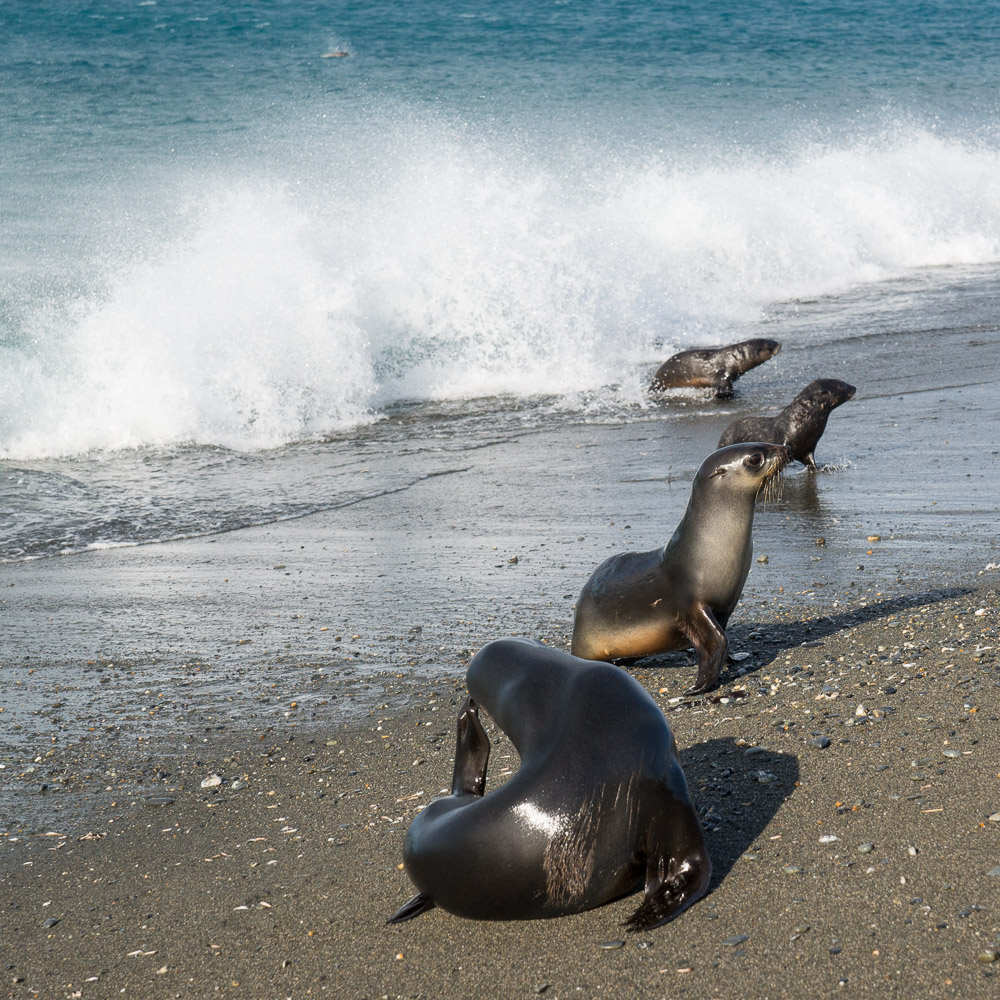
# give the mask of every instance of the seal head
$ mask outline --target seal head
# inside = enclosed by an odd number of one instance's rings
[[[419,892],[388,919],[397,923],[437,906],[459,916],[476,919],[522,919],[558,916],[594,908],[645,886],[645,898],[626,924],[630,930],[648,929],[673,919],[707,891],[712,868],[677,755],[674,738],[658,705],[637,680],[614,666],[582,660],[532,640],[504,639],[487,644],[472,660],[466,673],[470,697],[460,710],[452,795],[437,799],[415,817],[406,834],[403,851],[406,870]],[[484,795],[490,743],[477,715],[482,705],[513,742],[522,762],[516,774],[494,791]]]
[[[743,441],[771,441],[785,445],[790,449],[791,457],[815,471],[814,449],[823,433],[832,410],[853,398],[857,389],[853,386],[838,379],[817,379],[807,386],[775,417],[748,416],[736,420],[726,428],[719,440],[720,447]]]
[[[782,445],[756,442],[725,447],[711,454],[699,467],[685,514],[668,544],[656,550],[615,554],[600,565],[585,585],[577,602],[571,652],[586,659],[609,660],[629,659],[692,646],[698,655],[698,674],[690,695],[702,692],[716,686],[729,647],[724,628],[741,595],[752,560],[752,525],[756,500],[790,460],[789,450]]]
[[[780,351],[780,343],[774,340],[757,338],[718,348],[706,348],[683,351],[666,360],[656,372],[648,389],[649,393],[655,396],[669,389],[683,387],[710,388],[717,398],[726,398],[733,395],[735,381],[748,371],[764,363]]]

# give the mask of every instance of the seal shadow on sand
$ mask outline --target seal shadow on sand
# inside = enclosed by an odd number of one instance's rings
[[[727,663],[720,677],[718,687],[745,679],[773,664],[780,654],[802,646],[822,648],[824,639],[844,629],[885,618],[891,615],[972,593],[970,587],[950,587],[889,598],[820,618],[783,623],[744,621],[732,624],[727,629],[731,652],[750,651],[752,658],[742,663]],[[694,668],[690,652],[674,652],[654,655],[622,664],[632,670],[656,670],[679,667],[682,671]],[[749,638],[754,633],[760,633],[761,639]],[[720,693],[717,687],[710,695]]]
[[[879,620],[891,615],[972,593],[972,587],[949,587],[888,598],[857,608],[815,619],[784,623],[749,623],[736,625],[732,631],[733,646],[753,649],[753,666],[748,665],[740,675],[738,665],[730,664],[722,680],[736,680],[740,676],[751,675],[772,664],[780,653],[803,646],[822,648],[822,640],[847,628]],[[749,633],[760,632],[765,639],[759,645],[748,639]]]
[[[735,744],[735,737],[723,737],[697,743],[679,752],[679,758],[687,780],[690,794],[700,820],[713,871],[707,898],[725,879],[738,859],[755,844],[781,806],[792,794],[799,776],[799,764],[796,755],[754,747],[751,753]]]

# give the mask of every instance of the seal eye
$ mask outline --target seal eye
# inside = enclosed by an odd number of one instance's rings
[[[744,463],[747,467],[754,469],[759,468],[763,462],[763,456],[757,452],[753,452],[745,458]]]

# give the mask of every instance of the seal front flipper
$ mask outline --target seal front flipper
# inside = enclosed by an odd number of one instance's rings
[[[716,398],[728,399],[734,395],[734,387],[732,378],[724,371],[716,374],[715,394]]]
[[[636,932],[657,927],[673,919],[699,899],[707,891],[711,873],[711,865],[706,854],[692,856],[680,862],[672,861],[668,864],[665,858],[650,859],[647,868],[645,899],[624,925],[629,932]]]
[[[457,739],[452,788],[452,795],[470,795],[483,796],[485,789],[486,774],[490,752],[490,742],[478,717],[478,707],[470,695],[459,710],[457,726]]]
[[[416,917],[433,908],[435,904],[424,894],[418,893],[409,900],[387,919],[386,923],[399,923]]]
[[[691,642],[698,656],[698,670],[694,686],[684,693],[688,695],[699,694],[711,689],[717,684],[728,650],[728,640],[725,632],[719,625],[711,608],[703,603],[692,607],[684,624],[686,636]]]

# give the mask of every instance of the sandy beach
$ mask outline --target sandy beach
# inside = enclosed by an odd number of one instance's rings
[[[996,518],[997,456],[981,439],[1000,407],[984,365],[971,379],[929,362],[943,334],[930,331],[909,336],[902,351],[885,335],[850,369],[840,358],[782,352],[769,385],[724,404],[680,401],[691,412],[664,424],[657,415],[498,432],[458,455],[407,445],[411,484],[314,516],[209,537],[0,565],[4,642],[0,664],[3,995],[14,997],[231,997],[660,996],[763,998],[821,996],[992,997],[1000,945],[1000,769]],[[741,654],[710,698],[682,698],[694,675],[688,654],[670,654],[632,668],[668,714],[715,865],[712,893],[672,924],[642,936],[623,934],[632,899],[555,921],[479,925],[436,911],[391,929],[383,921],[412,892],[400,860],[403,834],[416,809],[448,785],[465,663],[486,640],[512,633],[567,645],[578,586],[607,553],[665,542],[686,505],[691,475],[728,420],[795,385],[806,365],[858,383],[858,398],[835,412],[817,454],[824,471],[788,470],[779,499],[757,511],[754,568],[730,627],[731,650]],[[489,722],[495,740],[488,789],[517,767],[516,754]],[[868,359],[888,353],[895,373],[884,391]]]
[[[1000,4],[692,3],[232,3],[225,0],[116,0],[102,3],[0,3],[0,732],[0,999],[21,1000],[512,1000],[677,1000],[997,1000],[1000,973]],[[689,698],[697,666],[683,649],[626,665],[670,723],[714,868],[710,891],[677,919],[648,933],[625,933],[639,894],[563,919],[501,923],[466,921],[436,908],[399,926],[385,920],[415,892],[402,860],[408,825],[451,781],[467,665],[486,642],[512,635],[568,649],[580,588],[611,554],[663,547],[684,515],[695,474],[734,419],[774,416],[817,378],[848,381],[857,393],[831,414],[811,471],[796,463],[756,505],[749,577],[727,626],[730,656],[715,690]],[[675,353],[762,338],[782,346],[723,399],[687,385],[650,398],[652,374]],[[518,773],[519,755],[484,709],[492,746],[486,794]]]
[[[384,918],[412,892],[400,862],[402,836],[415,809],[449,784],[455,711],[463,691],[460,669],[415,684],[405,676],[381,676],[365,691],[380,699],[369,715],[335,725],[253,722],[206,728],[183,743],[107,743],[105,726],[72,747],[55,745],[16,777],[53,808],[46,823],[10,824],[3,841],[5,981],[9,996],[271,997],[618,996],[756,997],[853,996],[992,997],[997,955],[998,719],[996,590],[955,587],[851,607],[799,609],[779,601],[734,630],[734,646],[754,653],[744,676],[733,670],[712,697],[690,700],[678,696],[690,670],[682,663],[635,673],[661,702],[675,732],[715,866],[712,893],[676,921],[648,934],[626,935],[620,925],[634,907],[630,898],[581,915],[543,922],[475,923],[436,910],[404,926],[385,927]],[[517,766],[516,754],[490,724],[494,747],[488,788]]]

